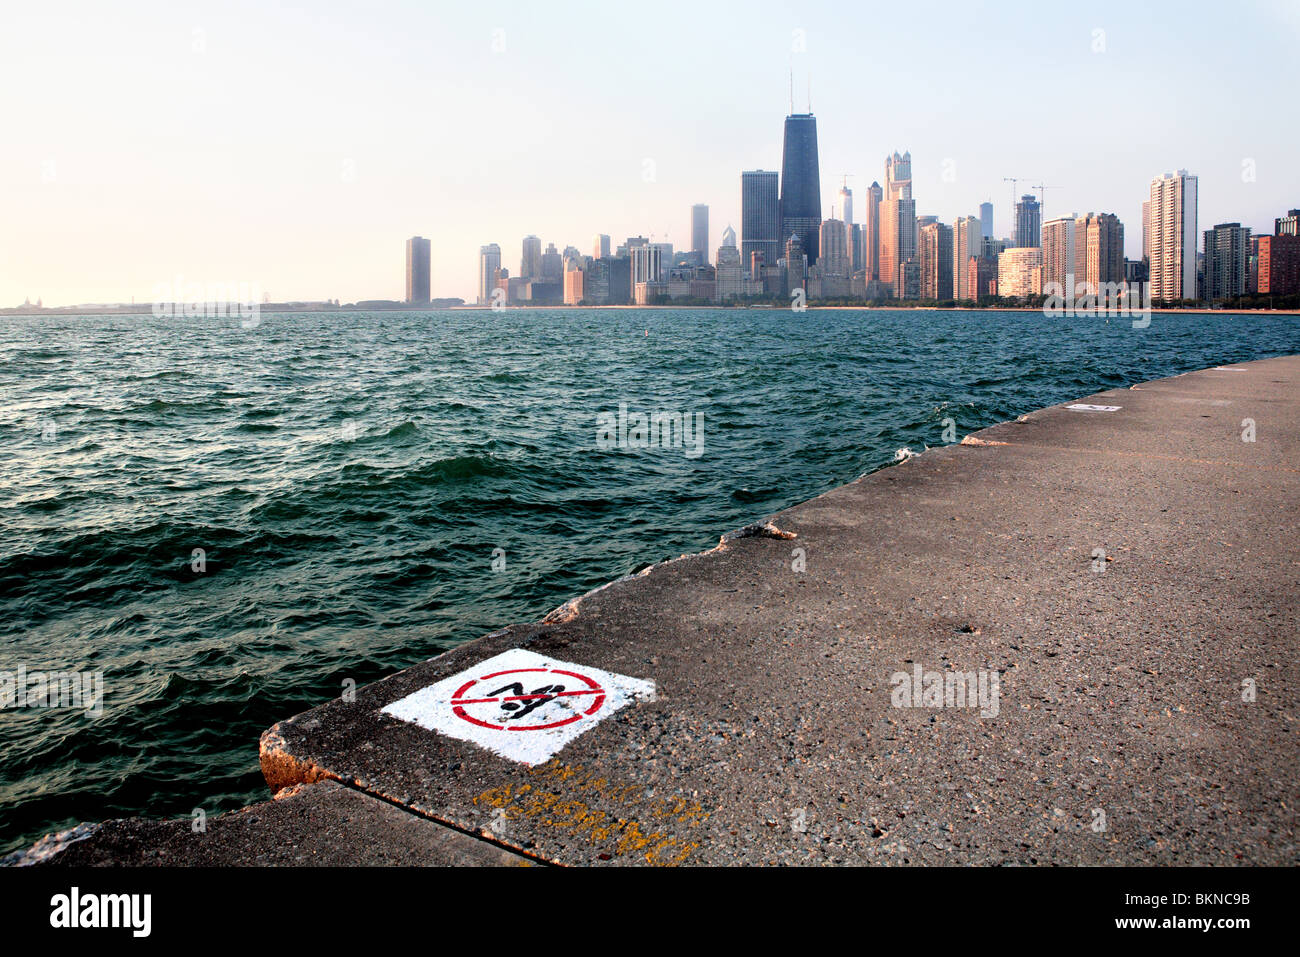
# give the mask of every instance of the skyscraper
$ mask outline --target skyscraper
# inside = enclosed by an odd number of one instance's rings
[[[980,218],[982,229],[982,238],[992,239],[994,235],[993,204],[990,202],[985,202],[980,205]]]
[[[753,252],[761,253],[766,264],[774,266],[782,257],[781,217],[777,173],[773,171],[742,171],[742,202],[741,259],[743,265],[748,266],[752,261]]]
[[[848,187],[846,179],[839,192],[839,199],[841,210],[841,218],[846,224],[850,226],[854,223],[853,214],[853,199],[852,190]]]
[[[520,278],[525,281],[541,278],[541,263],[542,249],[540,239],[534,235],[529,235],[523,239],[521,261]]]
[[[1152,180],[1150,187],[1150,280],[1152,300],[1163,301],[1195,298],[1197,266],[1197,202],[1198,178],[1184,170],[1173,173],[1167,173]]]
[[[1042,263],[1042,249],[1037,247],[1006,248],[997,258],[997,289],[999,297],[1008,298],[1020,298],[1041,295]]]
[[[846,224],[840,220],[833,218],[821,221],[819,233],[819,245],[821,257],[818,263],[822,276],[826,277],[847,278],[851,273],[851,263],[847,241]]]
[[[1293,236],[1300,235],[1300,210],[1296,209],[1288,210],[1287,216],[1275,218],[1275,235],[1280,236],[1286,235]]]
[[[895,298],[902,298],[900,291],[902,283],[899,277],[899,266],[916,258],[916,227],[915,204],[912,195],[912,180],[910,151],[900,155],[896,152],[886,159],[886,181],[881,209],[879,269],[881,282],[892,287]]]
[[[708,248],[709,226],[709,207],[705,204],[696,204],[691,207],[691,228],[692,244],[691,251],[696,257],[696,265],[707,265],[709,261]]]
[[[541,258],[541,278],[547,282],[557,282],[562,280],[563,274],[563,260],[554,243],[549,243]]]
[[[722,234],[722,244],[718,249],[716,255],[715,298],[721,302],[744,294],[744,269],[739,251],[736,246],[736,235],[734,229],[729,225]]]
[[[640,283],[659,283],[662,278],[662,265],[661,250],[658,245],[645,244],[631,248],[631,282],[633,287]]]
[[[1075,245],[1076,229],[1074,216],[1055,218],[1042,225],[1043,277],[1043,288],[1046,292],[1050,283],[1057,284],[1062,294],[1071,293],[1075,285],[1083,280],[1083,276],[1075,277]]]
[[[483,305],[491,305],[493,291],[496,287],[501,263],[501,251],[498,244],[483,245],[480,249],[478,304]]]
[[[781,235],[797,234],[809,264],[815,263],[818,257],[821,216],[817,133],[815,116],[808,114],[791,114],[785,120],[780,204]]]
[[[1143,261],[1149,263],[1151,247],[1150,238],[1150,201],[1147,200],[1142,203],[1142,255]]]
[[[1041,213],[1040,204],[1032,194],[1024,194],[1015,207],[1015,222],[1014,245],[1018,247],[1039,247],[1041,239],[1040,235]]]
[[[785,244],[784,251],[785,275],[786,279],[785,288],[787,293],[797,288],[803,288],[806,280],[808,262],[807,255],[797,233],[792,233]]]
[[[600,259],[605,259],[610,257],[610,236],[606,234],[599,234],[594,238],[593,249],[593,258]]]
[[[958,217],[953,228],[953,297],[958,300],[976,299],[977,297],[969,282],[969,262],[972,257],[979,257],[982,250],[982,225],[979,217]]]
[[[873,181],[866,194],[863,229],[863,268],[866,274],[866,282],[880,281],[880,247],[881,225],[880,220],[883,191],[878,182]]]
[[[1100,292],[1104,284],[1119,284],[1125,282],[1125,273],[1123,247],[1124,241],[1123,225],[1116,215],[1108,213],[1096,214],[1090,213],[1075,220],[1074,261],[1074,272],[1076,291],[1080,284],[1086,284],[1088,290],[1094,293]]]
[[[406,246],[406,303],[427,304],[431,297],[431,240],[416,236],[408,239]]]
[[[920,296],[921,300],[944,301],[953,299],[953,231],[951,227],[937,221],[927,223],[921,227],[918,253],[920,273]]]
[[[1242,227],[1240,223],[1218,224],[1204,233],[1205,257],[1205,275],[1204,298],[1210,302],[1242,296],[1246,293],[1247,263],[1251,229]]]

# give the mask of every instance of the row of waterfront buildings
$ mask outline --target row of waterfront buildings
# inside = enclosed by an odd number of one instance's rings
[[[741,235],[727,226],[720,246],[709,256],[709,207],[700,203],[691,208],[691,249],[675,251],[672,244],[637,235],[614,247],[608,235],[597,235],[589,253],[569,245],[562,251],[532,235],[524,238],[518,273],[503,265],[501,248],[493,242],[480,248],[477,299],[480,305],[603,305],[772,300],[803,292],[807,300],[970,302],[1029,300],[1046,295],[1130,289],[1148,282],[1153,302],[1220,301],[1251,295],[1286,296],[1300,294],[1300,240],[1296,209],[1277,219],[1273,236],[1257,236],[1239,223],[1220,224],[1204,232],[1200,251],[1197,227],[1198,178],[1184,170],[1154,177],[1142,207],[1142,259],[1125,259],[1123,222],[1110,211],[1042,220],[1042,201],[1027,193],[1015,205],[1011,236],[995,239],[991,202],[950,224],[916,212],[910,152],[886,157],[884,185],[874,181],[866,191],[861,223],[855,221],[854,197],[846,182],[830,217],[822,218],[816,119],[810,112],[786,117],[781,172],[754,170],[741,173]],[[416,236],[407,245],[407,300],[429,301],[429,242]]]

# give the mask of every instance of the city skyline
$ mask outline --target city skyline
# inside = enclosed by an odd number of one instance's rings
[[[894,50],[857,40],[875,20],[869,12],[759,4],[753,17],[709,9],[687,30],[651,21],[642,47],[614,51],[596,41],[607,31],[579,15],[571,40],[525,7],[489,12],[404,9],[385,30],[386,42],[403,26],[461,48],[430,64],[415,40],[351,47],[351,9],[308,23],[290,13],[210,9],[177,17],[147,3],[111,19],[89,7],[76,32],[39,10],[18,12],[0,64],[11,127],[23,132],[0,162],[0,195],[12,217],[0,240],[0,304],[148,301],[158,285],[181,275],[198,282],[249,282],[274,300],[403,298],[398,245],[417,235],[431,238],[431,297],[477,299],[479,247],[499,242],[504,265],[513,267],[522,236],[589,251],[592,235],[638,236],[691,249],[691,204],[708,205],[710,254],[728,225],[741,234],[740,171],[781,168],[780,122],[794,75],[794,110],[818,117],[821,208],[836,209],[845,174],[863,224],[867,186],[883,179],[883,157],[910,149],[916,213],[950,225],[992,202],[996,237],[1011,235],[1012,199],[1027,193],[1042,199],[1042,223],[1065,215],[1109,211],[1126,223],[1124,255],[1141,258],[1140,214],[1152,178],[1182,168],[1199,175],[1198,230],[1236,221],[1260,234],[1300,196],[1295,128],[1275,122],[1267,91],[1287,86],[1285,64],[1300,31],[1295,5],[1255,2],[1237,14],[1261,38],[1251,57],[1220,44],[1209,4],[1180,4],[1178,19],[1105,2],[1088,11],[1043,15],[1030,5],[979,11],[951,5],[927,21],[924,74],[912,48]],[[1005,68],[1014,59],[1025,70],[1053,69],[1063,91],[1080,82],[1123,106],[1109,138],[1074,133],[1076,126],[994,109],[1014,78]],[[291,55],[274,47],[292,34],[369,68],[297,84]],[[1215,85],[1175,84],[1154,118],[1144,108],[1145,76],[1212,57],[1226,68]],[[611,110],[593,130],[565,127],[563,86],[580,82],[597,108],[639,91],[633,108]],[[679,56],[707,62],[708,97],[675,98]],[[945,54],[965,44],[990,60],[986,77],[962,84]],[[912,90],[905,105],[867,94],[863,78],[883,84],[892,73],[907,76]],[[424,129],[398,133],[398,113],[416,115],[424,100]],[[409,72],[428,80],[420,97],[396,85]],[[53,65],[75,67],[52,83],[30,84]],[[669,59],[651,55],[654,38],[671,38]],[[513,92],[528,77],[540,85],[526,100]],[[163,90],[153,81],[160,69],[176,80]],[[69,236],[90,255],[68,257]],[[497,118],[479,134],[475,116]]]

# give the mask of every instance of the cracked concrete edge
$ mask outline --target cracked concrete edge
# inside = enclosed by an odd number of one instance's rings
[[[261,735],[259,743],[259,758],[262,774],[273,796],[277,798],[294,794],[297,788],[323,780],[338,779],[313,763],[296,757],[289,751],[280,729],[283,722],[278,722]]]

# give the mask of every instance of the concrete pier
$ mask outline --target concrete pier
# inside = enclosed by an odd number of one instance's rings
[[[276,725],[261,740],[262,768],[272,791],[331,781],[323,802],[353,801],[399,859],[409,842],[456,863],[665,864],[859,863],[923,864],[1295,864],[1299,765],[1295,723],[1300,555],[1300,356],[1210,369],[1094,395],[1003,423],[836,489],[726,538],[713,550],[666,563],[568,602],[540,623],[511,626]],[[113,837],[93,834],[46,858],[143,863],[159,839],[146,828],[134,843],[121,824]],[[221,861],[277,863],[275,815],[260,830],[245,828]],[[367,840],[343,838],[334,858],[373,861]]]

